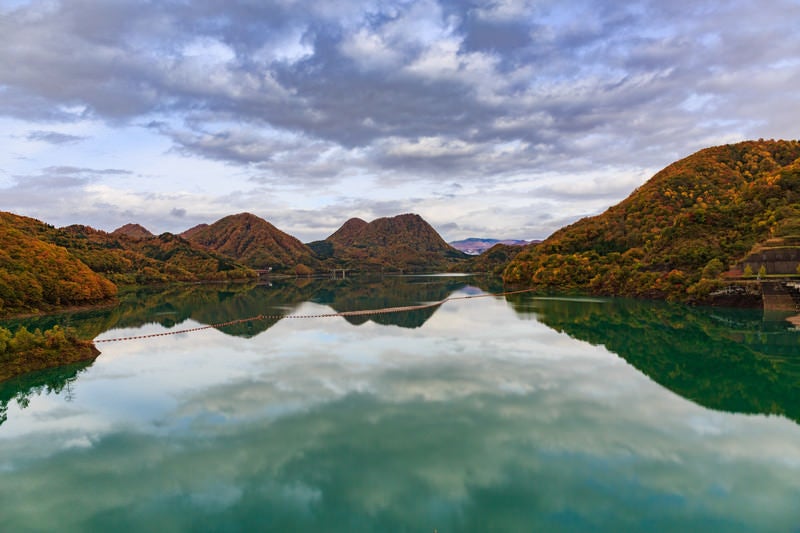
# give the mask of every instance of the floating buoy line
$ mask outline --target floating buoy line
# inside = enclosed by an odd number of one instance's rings
[[[408,306],[390,307],[375,309],[360,310],[318,314],[259,315],[197,327],[151,334],[103,339],[95,339],[93,343],[105,343],[138,340],[190,333],[251,322],[266,320],[297,319],[311,319],[356,316],[364,316],[406,312],[427,309],[440,306],[450,301],[492,297],[499,297],[516,294],[531,292],[536,289],[521,289],[523,290],[451,297],[435,302]]]

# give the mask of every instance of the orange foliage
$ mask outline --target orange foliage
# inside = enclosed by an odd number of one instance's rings
[[[560,289],[587,290],[594,293],[684,299],[689,298],[688,288],[700,280],[705,266],[714,258],[727,267],[744,256],[756,243],[768,238],[777,227],[793,227],[787,219],[797,215],[789,207],[800,202],[800,141],[752,141],[706,149],[666,167],[624,200],[600,215],[583,219],[558,231],[538,246],[520,253],[504,271],[504,281]]]

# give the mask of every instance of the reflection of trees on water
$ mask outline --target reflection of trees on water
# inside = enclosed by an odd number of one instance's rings
[[[113,328],[134,328],[156,323],[166,328],[173,328],[190,319],[203,324],[214,324],[261,315],[280,316],[293,313],[304,301],[330,306],[336,312],[405,306],[442,300],[466,285],[464,280],[449,278],[415,278],[387,277],[371,279],[323,280],[292,280],[265,285],[248,284],[180,285],[164,287],[145,287],[122,294],[119,305],[111,308],[11,321],[2,325],[13,330],[20,326],[45,330],[57,325],[75,328],[81,338],[89,339]],[[15,400],[24,408],[31,396],[46,393],[70,393],[69,388],[79,373],[92,364],[87,362],[28,374],[0,383],[0,424],[6,420],[8,405],[11,400]],[[411,328],[421,327],[436,311],[439,306],[420,310],[367,316],[353,316],[343,317],[351,324],[358,325],[370,321],[380,324]],[[225,334],[248,338],[262,333],[277,323],[281,318],[267,318],[218,328]]]
[[[456,291],[466,286],[466,282],[460,278],[386,277],[369,280],[342,280],[340,284],[321,287],[314,295],[313,302],[330,306],[337,313],[349,311],[398,307],[441,301]],[[424,309],[394,313],[344,317],[350,324],[359,325],[370,321],[383,325],[392,325],[407,328],[419,328],[436,313],[439,306]]]
[[[790,329],[789,324],[763,323],[758,311],[706,309],[650,302],[619,300],[595,301],[580,301],[561,299],[537,299],[525,294],[506,298],[518,313],[531,315],[544,324],[577,339],[604,346],[620,356],[659,384],[706,407],[733,412],[773,414],[782,414],[800,423],[800,334]]]
[[[45,394],[56,394],[63,393],[68,401],[74,397],[72,386],[79,374],[92,365],[93,361],[82,362],[46,370],[34,372],[15,377],[0,383],[0,426],[7,420],[7,412],[9,404],[14,399],[21,408],[28,407],[31,397]]]
[[[146,287],[121,294],[119,305],[112,308],[25,319],[3,324],[13,330],[22,325],[31,330],[38,328],[45,330],[57,325],[74,327],[81,338],[91,339],[113,328],[137,328],[149,324],[158,324],[169,329],[177,326],[189,319],[207,325],[263,315],[273,317],[294,313],[303,302],[312,302],[331,307],[336,312],[413,305],[441,300],[467,284],[463,279],[451,278],[376,277],[340,280],[311,280],[307,279],[276,281],[269,285],[241,284],[180,285],[161,287]],[[344,317],[349,323],[357,325],[370,321],[380,324],[411,328],[420,327],[434,314],[437,308],[368,316]],[[252,337],[267,330],[278,322],[280,318],[268,318],[218,328],[224,333],[244,337]]]

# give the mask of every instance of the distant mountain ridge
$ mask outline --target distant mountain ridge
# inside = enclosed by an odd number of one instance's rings
[[[512,246],[523,246],[528,244],[542,242],[537,240],[533,241],[520,240],[516,239],[506,239],[502,240],[489,238],[469,238],[461,240],[452,241],[447,244],[469,255],[477,255],[481,254],[492,247],[497,244],[502,244]]]

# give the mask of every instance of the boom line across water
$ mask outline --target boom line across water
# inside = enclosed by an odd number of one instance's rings
[[[439,301],[416,305],[392,307],[318,314],[260,315],[197,327],[151,334],[103,339],[95,339],[93,343],[105,343],[137,340],[190,333],[211,329],[217,329],[222,327],[263,320],[303,319],[362,316],[394,313],[421,310],[440,306],[450,301],[490,297],[497,297],[530,292],[536,289],[521,289],[521,290],[473,295],[449,297]]]

